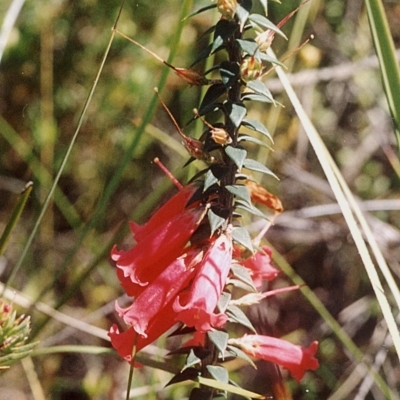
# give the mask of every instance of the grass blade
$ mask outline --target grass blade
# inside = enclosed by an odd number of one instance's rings
[[[280,67],[276,67],[276,71],[308,136],[323,170],[334,193],[361,257],[370,281],[386,322],[399,358],[400,358],[400,335],[394,317],[392,310],[369,252],[358,224],[362,226],[364,234],[368,234],[368,238],[374,243],[373,234],[369,235],[368,229],[364,231],[366,224],[364,217],[360,220],[359,216],[362,214],[350,190],[341,175],[333,159],[312,123],[309,119],[287,78],[285,73]],[[378,252],[379,262],[386,266],[383,256],[381,256],[379,248],[376,245],[373,250]],[[388,280],[390,289],[393,281],[389,269],[384,268],[384,273],[390,275]],[[393,293],[395,297],[398,292],[397,286]]]
[[[0,257],[4,252],[5,248],[13,230],[17,224],[31,192],[33,188],[33,182],[28,182],[22,192],[20,197],[6,226],[3,233],[0,238]]]
[[[396,57],[394,44],[381,0],[366,0],[365,2],[372,36],[375,48],[379,61],[384,90],[387,98],[389,109],[391,114],[398,147],[399,157],[400,155],[400,71]]]

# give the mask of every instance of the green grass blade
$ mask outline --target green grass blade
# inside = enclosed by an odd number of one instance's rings
[[[366,222],[358,217],[362,214],[355,200],[334,161],[318,133],[306,114],[301,104],[289,82],[285,73],[280,67],[277,67],[277,73],[294,108],[304,128],[331,187],[334,193],[358,250],[384,317],[393,340],[394,346],[400,359],[400,335],[394,317],[393,312],[382,285],[378,274],[369,252],[358,224],[363,228]],[[379,260],[381,268],[382,261],[386,265],[382,256]],[[380,254],[379,248],[377,246],[373,249]],[[391,280],[389,276],[388,282],[391,288]],[[393,293],[396,298],[397,289],[396,289]],[[369,232],[363,229],[364,234],[368,234]],[[372,233],[369,240],[374,240]],[[385,267],[384,274],[388,272]],[[270,50],[272,56],[272,50]]]
[[[0,135],[11,145],[13,149],[19,156],[29,167],[32,172],[34,181],[35,179],[42,185],[46,182],[52,182],[52,177],[50,173],[35,155],[31,147],[10,125],[4,118],[0,116]],[[54,202],[60,211],[72,228],[78,227],[81,223],[81,218],[66,196],[57,185],[54,192]]]
[[[33,182],[28,182],[21,194],[9,220],[0,239],[0,255],[2,255],[11,236],[13,230],[17,224],[20,219],[22,212],[31,193],[33,188]],[[16,275],[19,270],[15,267],[9,277],[6,284],[0,292],[0,298],[3,294],[4,290],[8,284],[10,284]]]
[[[384,90],[387,98],[389,109],[391,114],[398,147],[399,157],[400,155],[400,71],[396,57],[394,44],[381,0],[365,0],[372,37],[379,61]]]
[[[3,254],[9,239],[13,230],[17,224],[20,218],[27,201],[33,188],[33,182],[28,182],[21,194],[20,198],[19,198],[10,218],[5,228],[3,233],[0,238],[0,255]]]

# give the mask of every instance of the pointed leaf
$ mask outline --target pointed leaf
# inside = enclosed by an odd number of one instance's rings
[[[269,98],[259,94],[250,93],[246,92],[247,93],[243,93],[241,99],[243,101],[247,100],[263,102],[264,103],[274,103],[275,105],[275,102]]]
[[[252,324],[248,318],[245,314],[239,307],[231,305],[232,306],[229,306],[226,313],[228,316],[230,321],[232,322],[236,322],[246,327],[256,333],[256,331]]]
[[[269,98],[273,103],[274,101],[273,97],[270,91],[264,83],[260,80],[259,81],[258,79],[247,82],[246,86],[250,89],[254,91],[254,92]]]
[[[218,310],[222,313],[224,313],[229,304],[229,303],[231,299],[231,294],[227,292],[223,292],[220,297],[218,304]]]
[[[189,368],[180,372],[173,377],[166,385],[166,387],[170,385],[188,380],[195,380],[197,379],[199,375],[199,371],[193,368]],[[236,352],[236,348],[234,351]]]
[[[234,227],[232,231],[232,236],[233,240],[242,245],[253,253],[254,252],[252,243],[251,239],[247,230],[241,227]]]
[[[199,62],[205,59],[210,56],[212,47],[212,45],[210,44],[204,48],[200,53],[193,63],[190,66],[190,68],[192,68]]]
[[[251,56],[255,56],[258,51],[258,45],[255,41],[254,39],[236,39],[236,41],[239,45],[243,52]]]
[[[212,236],[216,230],[220,227],[225,223],[225,219],[215,214],[210,208],[207,213],[208,218],[210,225],[211,232],[210,236]]]
[[[216,183],[218,182],[218,178],[216,178],[211,170],[212,169],[209,169],[206,174],[204,184],[203,192],[204,192],[210,187]]]
[[[211,51],[212,53],[220,47],[223,46],[227,39],[233,35],[233,33],[238,29],[237,24],[232,21],[224,20],[226,19],[220,19],[216,25],[214,36],[214,39],[212,44]]]
[[[227,383],[219,382],[215,380],[199,376],[196,380],[202,385],[217,389],[222,391],[226,391],[230,393],[237,394],[241,396],[253,399],[266,399],[263,395],[258,394]],[[208,397],[199,397],[196,399],[202,400]]]
[[[263,213],[256,207],[252,205],[250,205],[246,202],[240,201],[242,200],[237,199],[235,202],[235,207],[246,211],[258,217],[268,220],[268,217]]]
[[[217,84],[211,85],[208,89],[202,101],[198,111],[200,115],[202,115],[206,114],[211,111],[216,107],[215,102],[219,97],[226,93],[226,89],[223,83],[217,83]]]
[[[254,288],[254,283],[248,269],[239,264],[234,264],[231,266],[231,270],[235,277],[236,277],[246,284],[251,287],[254,292],[256,292],[257,291],[255,287]]]
[[[240,135],[238,139],[238,142],[243,142],[241,141],[247,142],[251,142],[267,148],[269,149],[273,149],[271,147],[261,140],[258,139],[251,136],[245,135]]]
[[[267,54],[262,52],[258,52],[257,55],[258,58],[263,61],[278,65],[284,68],[285,68],[285,65],[277,59],[268,55]]]
[[[225,85],[226,89],[230,89],[237,81],[240,75],[240,68],[238,64],[233,62],[225,61],[223,61],[220,66],[219,70],[223,84]]]
[[[268,15],[268,0],[259,0],[259,1],[262,6],[264,10],[265,15]]]
[[[250,194],[246,186],[244,185],[228,185],[226,186],[225,186],[228,191],[237,197],[244,200],[247,204],[251,205],[251,201]]]
[[[224,353],[228,342],[229,337],[228,333],[224,331],[214,330],[215,331],[211,331],[207,332],[207,334],[212,343],[214,343],[214,344],[222,354]]]
[[[274,32],[278,34],[284,38],[287,39],[286,35],[275,25],[265,17],[259,14],[252,14],[249,16],[249,20],[254,23],[261,28],[265,29],[269,29]]]
[[[183,369],[186,369],[194,366],[195,365],[200,363],[201,361],[201,359],[196,356],[192,349],[191,348],[189,355],[188,355],[184,366]]]
[[[243,28],[246,23],[250,13],[252,6],[252,1],[250,0],[242,0],[240,4],[239,3],[236,9],[236,15],[239,21],[240,25],[240,30],[243,31]]]
[[[270,170],[262,164],[257,161],[250,159],[246,159],[244,162],[244,167],[251,170],[264,173],[272,176],[279,180],[279,178]]]
[[[234,163],[235,163],[240,171],[243,166],[244,160],[246,159],[247,155],[247,151],[241,148],[230,146],[225,147],[225,152]]]
[[[242,124],[248,128],[258,132],[266,136],[273,142],[272,136],[271,135],[267,129],[263,124],[256,120],[248,118],[249,119],[244,119],[242,122]]]
[[[183,20],[185,20],[189,18],[199,14],[210,9],[217,7],[216,3],[199,9],[186,16]]]
[[[230,278],[227,280],[227,284],[247,292],[252,292],[252,287],[246,284],[242,281],[238,279],[234,278]]]
[[[255,367],[255,365],[251,358],[245,353],[240,349],[234,346],[227,345],[227,350],[231,353],[232,353],[238,358],[242,359],[247,362],[254,367]]]
[[[246,116],[247,110],[243,103],[234,103],[228,100],[228,101],[224,102],[224,108],[227,114],[232,122],[236,128],[239,128],[242,121],[245,116]]]
[[[226,369],[226,368],[220,366],[208,365],[207,368],[208,371],[212,377],[216,380],[220,382],[227,383],[229,382],[229,377],[228,372]]]

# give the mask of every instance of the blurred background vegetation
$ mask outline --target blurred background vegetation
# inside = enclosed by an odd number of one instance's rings
[[[107,330],[118,319],[113,312],[114,300],[122,294],[108,253],[113,243],[131,244],[127,230],[129,218],[142,223],[152,210],[174,190],[151,160],[157,156],[184,181],[195,171],[196,166],[180,170],[188,157],[170,120],[154,100],[153,88],[159,84],[165,66],[122,37],[116,34],[82,126],[56,190],[28,252],[10,287],[30,297],[33,303],[55,307],[65,314]],[[40,2],[26,1],[8,39],[0,66],[0,232],[4,229],[22,188],[32,179],[34,188],[22,218],[0,262],[0,281],[6,282],[19,259],[70,142],[104,54],[120,4],[120,0],[49,0]],[[282,28],[290,40],[275,39],[273,49],[281,59],[314,34],[314,39],[286,61],[295,90],[354,193],[358,196],[382,250],[397,280],[400,276],[399,160],[395,152],[395,142],[370,34],[363,0],[311,0]],[[274,152],[254,147],[254,156],[279,176],[280,182],[266,176],[261,183],[280,198],[286,210],[267,233],[267,240],[278,250],[319,298],[372,363],[384,344],[390,349],[383,359],[383,377],[394,392],[400,388],[400,367],[385,338],[382,317],[356,249],[320,167],[279,81],[272,73],[267,76],[269,88],[284,108],[255,103],[250,116],[263,122],[274,136]],[[299,291],[267,300],[251,317],[262,331],[308,345],[313,340],[320,340],[320,370],[308,374],[300,386],[290,381],[294,399],[384,399],[380,390],[363,375],[352,375],[357,365],[345,348]],[[113,355],[61,354],[34,357],[35,368],[25,361],[0,374],[0,399],[89,399],[119,399],[128,378],[128,365]],[[140,0],[126,2],[117,28],[167,60],[171,50],[175,52],[174,66],[188,67],[208,41],[202,33],[219,18],[214,10],[186,21],[177,47],[173,41],[181,19],[182,0],[155,2]],[[44,314],[38,307],[24,308],[19,312],[31,314],[34,339],[40,339],[42,347],[66,344],[109,346],[101,334],[85,333]],[[179,123],[188,135],[199,136],[202,124],[185,126],[201,99],[201,89],[187,87],[171,72],[161,93]],[[185,398],[187,388],[162,389],[172,375],[145,367],[136,374],[133,395],[140,399]],[[267,371],[262,367],[233,375],[247,388],[267,395]],[[386,0],[385,7],[396,48],[400,48],[400,3]],[[301,3],[296,0],[269,4],[269,18],[276,23]],[[0,5],[0,24],[13,1],[3,0]],[[191,11],[210,3],[204,0],[188,3]],[[273,285],[282,286],[291,282],[283,276]],[[255,235],[259,222],[249,221]],[[149,117],[143,133],[139,126]]]

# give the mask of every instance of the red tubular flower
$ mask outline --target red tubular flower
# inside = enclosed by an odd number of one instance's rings
[[[314,341],[308,348],[303,348],[281,339],[260,335],[246,335],[241,338],[235,339],[230,339],[228,343],[240,348],[247,354],[256,358],[266,360],[282,366],[290,371],[291,374],[299,383],[307,370],[316,370],[319,366],[319,362],[314,356],[317,350],[318,342]]]
[[[130,307],[123,309],[116,304],[116,309],[119,314],[124,320],[126,324],[131,325],[136,332],[145,337],[148,336],[147,331],[148,327],[153,325],[158,321],[167,318],[168,314],[173,322],[176,315],[172,309],[172,304],[178,294],[188,283],[195,271],[195,267],[201,258],[201,252],[195,247],[174,261],[150,284],[144,290],[134,301]]]
[[[157,228],[181,213],[185,210],[185,207],[198,188],[196,184],[192,184],[184,187],[155,212],[148,222],[143,225],[139,225],[133,222],[130,222],[130,227],[131,231],[134,235],[136,242],[140,241]]]
[[[108,336],[110,337],[112,345],[119,355],[129,362],[132,362],[132,355],[133,347],[136,341],[136,352],[138,352],[145,347],[153,342],[173,326],[176,322],[166,314],[164,318],[160,319],[148,329],[148,333],[147,337],[140,336],[132,327],[121,333],[115,323],[110,329]]]
[[[173,305],[174,311],[177,313],[176,320],[180,321],[190,327],[194,326],[197,331],[202,332],[206,332],[212,329],[212,327],[220,327],[224,325],[227,319],[226,315],[222,313],[216,314],[214,312],[225,284],[230,269],[232,258],[232,240],[230,235],[223,234],[217,238],[213,240],[203,259],[199,264],[197,268],[197,273],[191,286],[177,297]]]
[[[262,252],[258,251],[255,254],[255,255],[239,263],[249,269],[254,283],[255,287],[260,287],[263,280],[269,281],[273,279],[281,272],[272,266],[271,260],[272,250],[267,246],[262,246]]]
[[[199,225],[205,213],[205,207],[197,207],[183,212],[174,216],[171,220],[164,221],[161,225],[155,228],[152,232],[148,232],[133,248],[128,251],[117,251],[115,246],[112,250],[111,257],[115,261],[118,268],[123,272],[118,275],[122,284],[129,295],[137,295],[142,291],[139,286],[145,286],[150,282],[154,281],[159,274],[174,260],[181,255],[185,246],[196,229]]]

